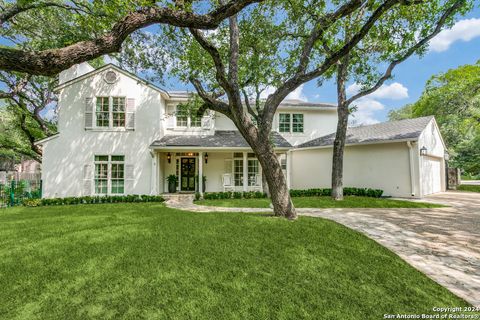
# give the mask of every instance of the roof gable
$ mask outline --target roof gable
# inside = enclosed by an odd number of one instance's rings
[[[75,83],[96,75],[109,69],[112,69],[126,76],[136,80],[156,91],[160,92],[166,99],[170,98],[169,93],[163,89],[156,86],[152,84],[146,80],[141,78],[134,74],[122,69],[115,65],[110,63],[105,65],[90,72],[83,74],[83,75],[65,82],[61,84],[54,88],[54,92],[65,88]]]

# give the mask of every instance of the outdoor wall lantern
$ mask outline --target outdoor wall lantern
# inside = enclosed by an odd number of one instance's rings
[[[427,155],[427,149],[424,145],[420,150],[420,155],[423,156]]]
[[[171,162],[171,154],[169,153],[167,153],[167,160],[170,165]]]
[[[446,150],[444,154],[444,159],[445,161],[449,161],[450,159],[450,158],[449,154]]]
[[[205,162],[206,165],[208,162],[208,153],[205,153],[205,158],[204,156]]]

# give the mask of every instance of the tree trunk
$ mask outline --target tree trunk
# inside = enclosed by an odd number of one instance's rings
[[[346,135],[348,123],[348,114],[349,116],[348,106],[344,105],[338,105],[338,111],[337,109],[338,117],[337,128],[336,135],[333,148],[332,171],[332,198],[335,200],[343,200],[343,167],[344,151],[346,139]]]
[[[349,105],[347,102],[345,84],[347,77],[349,57],[347,54],[337,65],[337,97],[338,103],[337,112],[338,116],[336,136],[334,141],[332,165],[332,198],[335,200],[343,200],[343,165],[344,151],[348,123]]]
[[[285,177],[282,170],[281,165],[273,149],[268,140],[264,142],[262,141],[253,146],[253,150],[257,156],[262,168],[263,174],[267,182],[270,195],[274,210],[274,215],[284,217],[290,219],[297,219],[297,214],[295,208],[292,203]]]

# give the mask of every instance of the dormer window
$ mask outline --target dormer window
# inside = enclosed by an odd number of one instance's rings
[[[282,133],[303,133],[304,131],[304,116],[303,114],[291,113],[280,113],[279,116],[279,132]]]
[[[95,114],[96,118],[96,127],[103,128],[110,128],[125,127],[125,119],[126,101],[125,97],[96,97],[96,110]]]

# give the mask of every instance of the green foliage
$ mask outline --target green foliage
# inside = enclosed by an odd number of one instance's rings
[[[429,79],[422,95],[417,102],[394,111],[389,114],[391,120],[434,115],[439,126],[451,156],[451,165],[461,168],[468,174],[475,175],[480,175],[480,61],[473,65],[467,65],[436,75]]]
[[[65,205],[88,204],[113,203],[145,202],[161,202],[165,201],[163,197],[155,195],[118,195],[116,196],[89,196],[77,197],[55,198],[34,199],[35,201],[29,199],[24,201],[22,205],[29,206],[50,206]]]
[[[166,179],[168,183],[175,183],[175,185],[178,181],[178,177],[176,175],[172,174],[170,174]]]
[[[383,195],[383,190],[378,189],[364,188],[344,187],[343,191],[345,196],[355,196],[370,197],[379,198]],[[290,195],[293,197],[301,197],[324,196],[330,196],[333,191],[329,188],[319,188],[317,189],[294,190],[294,189],[290,190]]]
[[[457,190],[464,191],[476,192],[480,193],[480,185],[461,185],[457,187]]]
[[[248,192],[208,192],[204,193],[204,200],[225,199],[243,199],[262,198],[266,198],[267,196],[265,193],[257,191],[252,191]]]

